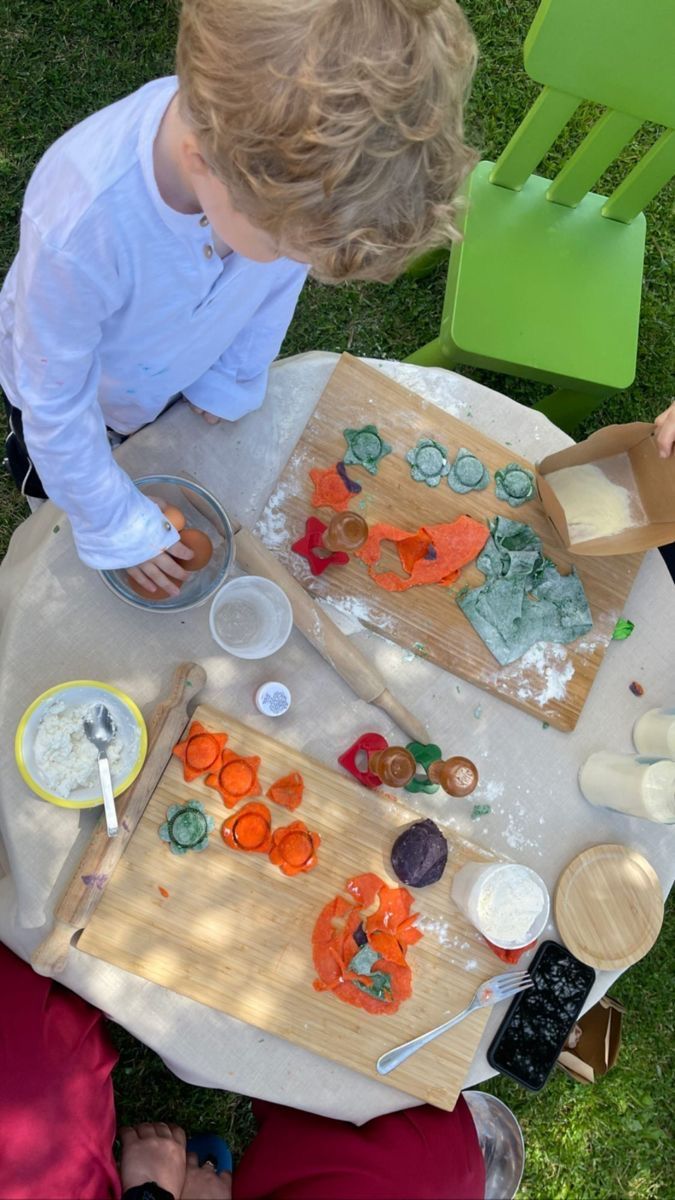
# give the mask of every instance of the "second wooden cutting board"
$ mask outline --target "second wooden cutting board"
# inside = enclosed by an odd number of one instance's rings
[[[333,770],[205,705],[193,715],[208,728],[229,733],[228,749],[261,756],[261,793],[278,777],[296,769],[305,777],[305,797],[294,814],[269,802],[274,829],[298,818],[322,835],[318,866],[309,874],[287,878],[262,855],[237,853],[224,846],[219,830],[228,813],[218,794],[199,780],[186,785],[179,760],[173,757],[77,948],[378,1079],[374,1064],[383,1051],[437,1024],[466,1005],[481,981],[500,970],[499,961],[450,901],[452,874],[468,859],[491,859],[489,852],[449,835],[449,863],[443,878],[431,887],[412,891],[425,936],[407,952],[413,975],[413,996],[393,1015],[373,1016],[313,989],[311,934],[318,914],[351,877],[372,870],[394,887],[398,882],[390,871],[389,852],[398,831],[419,817],[391,794],[367,791],[346,775]],[[385,1082],[442,1108],[453,1109],[489,1014],[483,1010],[405,1063]],[[170,804],[197,797],[217,822],[206,851],[175,856],[157,834]],[[448,811],[472,801],[444,799]]]

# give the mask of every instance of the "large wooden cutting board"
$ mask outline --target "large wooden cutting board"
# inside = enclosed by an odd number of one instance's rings
[[[493,481],[485,491],[456,495],[443,479],[436,489],[413,481],[404,455],[422,437],[431,437],[447,447],[452,457],[461,445],[477,454],[492,472],[514,460],[532,469],[532,465],[512,448],[498,443],[356,359],[343,355],[275,488],[256,532],[313,595],[330,599],[358,616],[365,625],[459,676],[490,691],[565,732],[574,729],[638,570],[642,555],[575,559],[560,547],[538,498],[516,509],[496,499]],[[545,552],[565,575],[574,563],[584,586],[593,617],[593,630],[568,648],[554,643],[516,663],[501,668],[464,616],[453,598],[461,587],[482,585],[485,577],[474,565],[464,570],[455,588],[419,587],[397,594],[386,593],[369,578],[365,565],[354,555],[345,567],[331,567],[320,577],[311,576],[305,559],[291,551],[291,544],[303,534],[307,516],[316,515],[328,523],[332,510],[311,508],[309,468],[333,466],[346,452],[343,428],[356,428],[374,423],[394,451],[382,460],[376,477],[357,467],[348,467],[350,477],[364,486],[350,507],[362,512],[369,524],[388,522],[413,531],[423,524],[451,521],[464,512],[483,522],[499,514],[527,523],[541,536]],[[397,557],[386,550],[380,568],[401,571]],[[503,438],[511,441],[507,427]]]
[[[446,1014],[463,1009],[481,981],[500,971],[501,964],[449,899],[454,870],[469,859],[489,860],[490,854],[451,835],[448,869],[439,883],[415,892],[415,907],[428,931],[407,953],[413,973],[413,995],[395,1014],[374,1016],[313,989],[311,934],[319,912],[352,876],[372,870],[395,887],[388,854],[398,830],[418,818],[392,795],[365,790],[346,774],[340,774],[204,705],[193,715],[210,729],[229,731],[229,748],[261,757],[260,781],[264,792],[276,778],[296,769],[304,775],[306,796],[294,815],[270,803],[275,829],[299,817],[322,836],[318,866],[310,873],[287,879],[262,855],[237,853],[223,846],[219,830],[226,813],[218,793],[199,780],[186,785],[179,761],[173,757],[79,944],[79,949],[378,1079],[374,1064],[383,1051],[441,1022]],[[488,1016],[485,1009],[418,1054],[387,1078],[386,1082],[446,1110],[454,1107]],[[174,856],[157,834],[170,804],[198,797],[217,822],[207,851]]]

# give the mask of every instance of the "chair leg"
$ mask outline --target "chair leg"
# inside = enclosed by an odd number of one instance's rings
[[[434,271],[441,263],[447,262],[450,252],[449,247],[443,247],[427,252],[416,259],[406,268],[405,275],[411,278],[418,279],[424,278]]]
[[[609,392],[604,395],[595,395],[570,389],[559,389],[551,393],[533,406],[534,410],[539,411],[561,429],[569,434],[573,435],[578,425],[596,408],[603,403],[613,393]]]
[[[436,338],[407,357],[404,361],[413,364],[430,367],[443,367],[448,369],[452,369],[452,361],[448,355],[444,352],[441,346],[440,338]]]

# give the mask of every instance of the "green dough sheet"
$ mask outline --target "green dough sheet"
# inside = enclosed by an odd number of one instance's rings
[[[520,464],[510,463],[495,472],[495,489],[497,498],[508,502],[511,507],[517,507],[530,501],[535,493],[534,475]]]
[[[462,494],[472,491],[480,491],[485,489],[488,485],[490,477],[488,470],[479,458],[470,451],[463,447],[458,450],[457,454],[448,474],[448,484],[453,491]]]
[[[438,486],[442,477],[447,476],[449,471],[446,448],[432,439],[428,438],[423,438],[417,441],[417,445],[404,456],[411,467],[411,475],[414,481],[422,482],[431,487]]]
[[[482,586],[464,591],[457,599],[460,608],[501,666],[516,661],[536,642],[570,643],[592,628],[592,617],[583,587],[574,569],[566,576],[561,575],[553,563],[542,554],[540,538],[525,524],[499,516],[490,522],[491,536],[475,563],[487,578]]]

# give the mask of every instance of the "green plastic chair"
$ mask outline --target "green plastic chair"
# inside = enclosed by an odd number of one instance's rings
[[[523,48],[525,69],[544,88],[496,163],[480,161],[467,182],[463,240],[452,247],[439,337],[409,357],[407,361],[430,366],[472,365],[553,384],[557,388],[535,407],[569,432],[608,395],[631,385],[635,374],[646,222],[642,212],[675,171],[675,0],[542,0]],[[606,109],[553,181],[532,173],[584,99]],[[646,120],[667,127],[609,198],[589,191]]]

